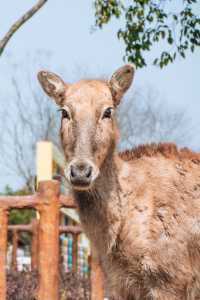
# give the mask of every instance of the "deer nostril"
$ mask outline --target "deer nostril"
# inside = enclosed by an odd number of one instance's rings
[[[85,174],[86,177],[89,178],[91,177],[92,171],[92,167],[91,166],[87,168]]]
[[[92,167],[88,165],[72,165],[70,169],[70,174],[71,178],[75,179],[76,178],[84,178],[84,177],[89,179],[91,177],[92,171]]]
[[[72,177],[76,177],[76,172],[74,166],[71,166],[70,171],[71,178]]]

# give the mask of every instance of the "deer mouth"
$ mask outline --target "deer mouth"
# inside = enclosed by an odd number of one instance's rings
[[[88,180],[84,178],[85,179],[81,178],[77,178],[76,180],[71,179],[70,182],[71,185],[73,189],[78,190],[86,190],[90,189],[92,184],[91,180]]]

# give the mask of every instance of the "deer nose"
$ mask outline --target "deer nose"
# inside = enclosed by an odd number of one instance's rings
[[[92,166],[86,163],[77,163],[72,165],[71,164],[70,171],[70,180],[72,184],[77,185],[89,185],[91,181],[92,175]]]

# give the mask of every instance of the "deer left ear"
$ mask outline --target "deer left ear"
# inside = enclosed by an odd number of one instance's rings
[[[128,89],[130,87],[133,80],[134,75],[135,71],[135,66],[132,64],[128,64],[123,66],[116,71],[114,73],[111,78],[109,82],[109,84],[111,91],[113,97],[114,103],[116,106],[119,104],[121,99],[124,94]]]
[[[38,74],[38,79],[44,91],[45,91],[47,95],[53,98],[58,105],[61,105],[63,101],[65,94],[66,89],[66,85],[62,79],[57,75],[51,72],[47,71],[40,71]]]

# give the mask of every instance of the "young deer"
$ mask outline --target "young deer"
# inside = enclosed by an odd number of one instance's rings
[[[117,153],[116,148],[118,133],[115,115],[115,111],[123,95],[130,86],[134,75],[134,67],[130,65],[125,65],[114,73],[109,81],[97,80],[82,80],[72,84],[65,83],[58,75],[45,71],[39,72],[38,77],[45,92],[56,101],[62,111],[61,132],[61,138],[66,161],[65,176],[71,185],[78,208],[83,228],[91,241],[101,263],[109,288],[111,298],[125,300],[182,300],[186,299],[195,300],[200,299],[200,155],[186,149],[178,149],[172,144],[145,145],[123,153]]]

